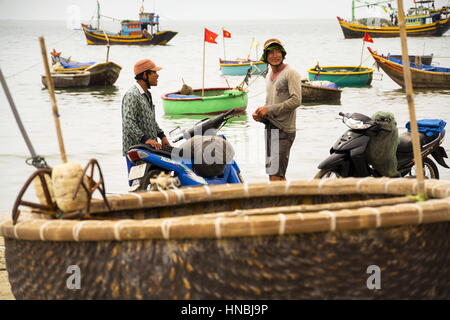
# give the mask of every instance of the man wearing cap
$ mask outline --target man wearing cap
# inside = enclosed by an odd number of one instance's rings
[[[123,142],[123,155],[126,156],[129,148],[134,145],[143,143],[151,145],[154,149],[160,149],[164,146],[170,147],[170,143],[156,121],[155,116],[155,107],[153,103],[151,94],[149,90],[151,86],[156,86],[158,81],[159,76],[157,72],[163,68],[157,66],[154,62],[148,59],[142,59],[135,64],[134,71],[136,82],[125,94],[122,100],[122,120]],[[158,142],[158,137],[161,141],[161,143]],[[131,166],[128,163],[128,168]]]
[[[253,114],[254,120],[265,123],[266,153],[266,171],[271,181],[286,180],[285,176],[289,160],[289,156],[290,150],[296,135],[296,108],[300,106],[301,102],[301,77],[297,72],[284,62],[286,52],[279,39],[270,39],[265,42],[262,60],[270,65],[269,71],[266,77],[266,102],[264,106],[257,108]]]

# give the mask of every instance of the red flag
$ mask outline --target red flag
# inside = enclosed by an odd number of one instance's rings
[[[204,31],[204,41],[206,42],[218,44],[217,43],[215,40],[217,37],[219,35],[205,28]]]
[[[231,38],[231,33],[225,30],[223,30],[223,37],[226,38]]]
[[[367,42],[373,43],[373,40],[371,36],[366,32],[364,35],[364,40],[362,41]]]

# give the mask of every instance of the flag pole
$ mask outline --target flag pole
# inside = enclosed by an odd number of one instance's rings
[[[247,55],[247,60],[250,60],[251,50],[253,46],[254,41],[254,37],[253,37],[251,42],[248,57]]]
[[[362,44],[362,48],[360,62],[359,66],[361,67],[362,65],[362,61],[364,49],[365,39],[363,36]]]
[[[403,72],[406,96],[408,103],[410,119],[413,149],[414,157],[414,161],[416,169],[416,174],[418,186],[417,190],[419,197],[425,198],[424,174],[418,131],[418,127],[415,112],[413,92],[409,59],[408,55],[407,40],[406,28],[403,4],[403,0],[397,0],[399,23],[402,51],[402,56]]]
[[[205,50],[206,44],[205,46],[205,41],[203,41],[203,70],[202,75],[203,73],[202,78],[202,98],[204,95],[204,86],[205,70]]]
[[[224,32],[224,28],[222,26],[222,34],[223,42],[224,56],[224,60],[226,60],[225,47],[225,37],[223,36]]]

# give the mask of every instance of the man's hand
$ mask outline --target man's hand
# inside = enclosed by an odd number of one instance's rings
[[[267,106],[263,106],[258,108],[257,108],[255,112],[255,113],[261,117],[263,117],[267,116],[269,110]]]
[[[254,120],[260,122],[261,122],[264,117],[267,116],[268,112],[268,108],[267,106],[264,106],[257,108],[253,114],[252,115]]]
[[[171,145],[168,139],[166,138],[168,137],[163,137],[161,141],[162,141],[162,146],[171,147]]]
[[[150,139],[149,139],[145,141],[145,144],[147,144],[151,145],[154,149],[161,150],[162,148],[161,144],[154,140]]]
[[[253,119],[256,121],[260,122],[262,121],[262,117],[260,117],[255,111],[252,115]]]

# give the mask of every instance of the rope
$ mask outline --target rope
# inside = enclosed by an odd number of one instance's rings
[[[5,76],[5,80],[6,79],[12,78],[18,75],[35,67],[41,63],[39,62],[29,66],[22,70],[17,72],[10,75]],[[49,47],[51,47],[55,45],[65,41],[72,37],[74,34],[78,32],[79,31],[74,31],[68,36],[64,38],[58,40],[50,44]]]

